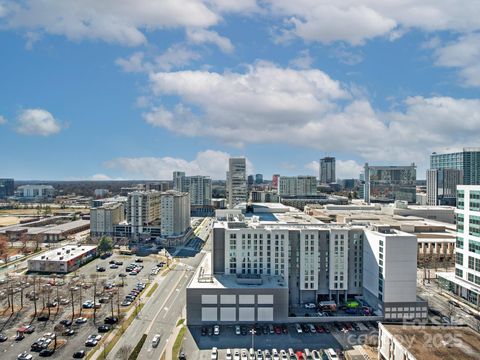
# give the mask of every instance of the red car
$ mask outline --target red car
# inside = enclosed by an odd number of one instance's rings
[[[305,360],[305,359],[304,355],[302,351],[297,351],[296,354],[298,360]]]
[[[346,327],[348,331],[352,331],[353,328],[351,324],[350,323],[346,323]]]
[[[322,328],[323,327],[317,324],[316,324],[314,325],[317,332],[318,333],[323,333],[324,331],[324,329]]]
[[[282,332],[282,330],[280,326],[279,325],[275,325],[274,328],[275,334],[280,335]]]

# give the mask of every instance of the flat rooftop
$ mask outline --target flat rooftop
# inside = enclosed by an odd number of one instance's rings
[[[210,254],[207,254],[195,273],[188,287],[188,288],[199,289],[226,289],[224,288],[245,289],[271,288],[283,289],[287,289],[286,281],[280,276],[256,276],[252,275],[252,279],[261,280],[261,284],[257,284],[251,285],[237,282],[237,275],[211,275],[211,258]]]
[[[48,251],[29,260],[29,261],[33,260],[40,261],[67,261],[97,248],[97,246],[81,245],[82,246],[74,245],[67,245],[60,248]]]
[[[438,326],[428,326],[422,327],[399,325],[394,325],[382,324],[384,328],[394,336],[417,360],[476,360],[480,359],[480,338],[478,334],[468,327]],[[427,342],[430,338],[430,343]]]

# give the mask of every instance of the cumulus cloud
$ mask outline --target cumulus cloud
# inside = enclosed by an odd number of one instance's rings
[[[435,51],[436,62],[434,63],[438,66],[455,68],[458,69],[461,82],[467,86],[472,86],[476,87],[480,86],[480,64],[478,60],[480,59],[480,33],[475,33],[462,36],[458,39],[443,46],[436,44],[438,46]]]
[[[310,53],[308,49],[304,50],[302,50],[299,54],[299,56],[290,61],[290,65],[299,69],[309,69],[313,63],[314,59],[310,56]]]
[[[152,125],[162,127],[181,135],[211,137],[233,145],[240,146],[249,143],[277,143],[308,147],[318,150],[330,152],[340,151],[354,153],[363,160],[378,163],[393,162],[407,164],[413,162],[426,165],[430,152],[446,145],[475,145],[480,127],[480,99],[458,99],[450,97],[409,97],[403,100],[395,111],[383,112],[376,110],[365,97],[317,69],[305,70],[282,68],[270,63],[259,62],[236,74],[232,72],[219,73],[204,71],[155,72],[150,75],[152,96],[175,96],[178,100],[177,105],[171,108],[157,106],[144,114],[145,120]],[[345,174],[352,174],[358,170],[353,163],[345,163]]]
[[[45,110],[41,109],[26,109],[21,111],[17,118],[17,122],[16,131],[21,134],[28,135],[34,135],[47,136],[52,135],[57,133],[61,131],[61,126],[59,122],[55,119],[51,113]]]
[[[207,150],[198,153],[194,159],[189,161],[184,159],[171,157],[140,157],[132,158],[124,157],[114,159],[105,163],[106,168],[118,169],[125,173],[128,177],[136,179],[163,179],[161,180],[171,179],[173,171],[184,171],[189,175],[203,175],[210,176],[214,179],[225,179],[226,173],[228,169],[228,161],[231,156],[228,153],[214,150]],[[253,173],[253,166],[247,158],[247,173]]]
[[[5,25],[10,28],[17,28],[31,30],[40,30],[49,34],[62,35],[72,40],[92,39],[132,46],[140,45],[147,42],[144,30],[185,27],[209,27],[216,24],[221,18],[221,6],[217,12],[207,0],[187,0],[183,1],[171,0],[158,1],[142,0],[105,0],[101,1],[91,0],[82,1],[70,0],[26,0],[20,3],[10,2],[5,4],[6,10]],[[229,6],[227,1],[224,7]]]
[[[0,125],[6,124],[7,122],[7,120],[4,116],[0,115]]]
[[[204,29],[187,29],[187,39],[191,42],[197,44],[211,43],[216,45],[222,51],[226,53],[231,53],[234,51],[234,47],[229,39],[218,34],[217,32]]]
[[[326,0],[300,0],[296,1],[284,0],[267,0],[271,12],[276,15],[283,16],[287,25],[280,33],[282,37],[296,36],[308,41],[317,41],[326,44],[338,41],[343,41],[352,45],[362,45],[368,40],[378,37],[384,37],[394,40],[400,37],[411,28],[419,29],[427,32],[442,31],[453,31],[459,33],[467,33],[480,29],[480,20],[478,16],[480,12],[480,3],[476,2],[460,3],[456,4],[448,0],[425,0],[421,2],[413,0],[392,0],[388,1],[366,0],[348,0],[344,1]]]

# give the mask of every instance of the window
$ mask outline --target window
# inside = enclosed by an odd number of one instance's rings
[[[455,254],[456,260],[456,264],[464,266],[463,265],[463,254],[461,253],[457,253]]]
[[[456,240],[456,247],[460,249],[463,249],[464,243],[464,239],[461,237],[457,237]]]
[[[469,242],[469,251],[478,254],[480,254],[480,242],[473,240],[470,239]]]
[[[455,275],[459,277],[463,277],[463,270],[458,268],[456,268],[455,271]]]

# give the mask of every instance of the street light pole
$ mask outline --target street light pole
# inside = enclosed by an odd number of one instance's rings
[[[251,346],[253,350],[254,348],[254,336],[256,333],[255,329],[253,327],[250,331],[250,332],[252,335],[252,344]]]

